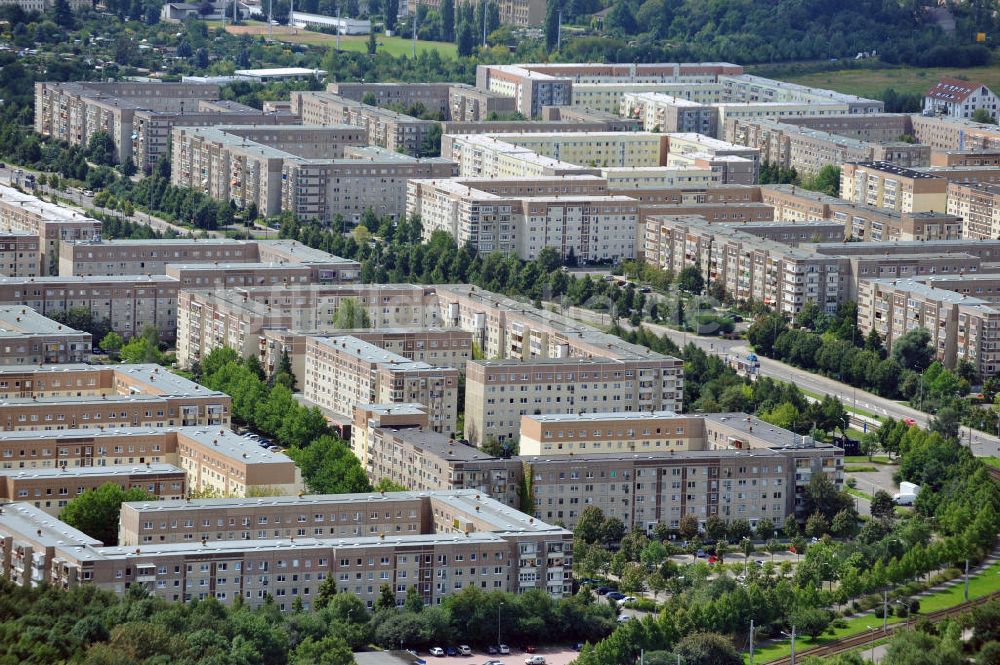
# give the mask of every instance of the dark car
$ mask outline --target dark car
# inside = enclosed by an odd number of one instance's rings
[[[457,648],[449,646],[446,650],[446,655],[449,656],[457,656],[458,652]]]
[[[703,549],[698,549],[695,555],[699,558],[706,558],[707,554],[705,550]]]
[[[597,593],[602,596],[614,591],[614,587],[602,586],[596,589]]]
[[[613,591],[606,594],[607,598],[617,601],[625,598],[625,594],[617,591]]]
[[[487,647],[487,651],[488,655],[497,655],[499,654],[499,650],[497,646],[491,645]]]

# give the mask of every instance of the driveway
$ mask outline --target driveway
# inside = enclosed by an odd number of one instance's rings
[[[488,655],[483,649],[473,649],[473,656],[443,657],[436,657],[428,655],[426,651],[418,652],[419,657],[426,661],[428,665],[481,665],[490,660],[497,660],[506,665],[522,665],[529,655],[521,649],[512,647],[510,655]],[[534,655],[541,655],[545,657],[547,665],[568,665],[578,656],[578,652],[570,648],[550,647],[538,647]]]

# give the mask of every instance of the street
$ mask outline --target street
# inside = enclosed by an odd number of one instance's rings
[[[836,380],[806,371],[778,361],[758,356],[760,363],[760,375],[792,383],[805,391],[838,397],[849,411],[853,408],[875,414],[880,417],[887,416],[897,419],[911,418],[923,428],[929,424],[930,416],[907,405],[862,390]],[[675,330],[666,326],[644,322],[644,326],[659,335],[665,334],[681,347],[688,343],[692,343],[707,352],[724,358],[728,355],[745,355],[752,351],[745,340],[728,340],[717,337],[707,337]],[[960,439],[965,444],[970,444],[975,456],[1000,456],[1000,439],[993,435],[962,427]],[[609,315],[572,306],[569,310],[570,315],[588,324],[610,326]],[[620,326],[628,327],[627,321],[619,321]]]
[[[164,232],[171,230],[182,236],[191,235],[193,230],[174,224],[156,216],[149,215],[142,211],[136,210],[135,214],[128,219],[148,226],[157,231]],[[86,195],[80,190],[71,187],[67,187],[57,192],[59,198],[70,202],[81,211],[94,208],[93,197]],[[0,180],[12,186],[14,178],[14,172],[19,168],[25,172],[38,174],[39,172],[33,170],[6,164],[0,171]],[[210,237],[224,237],[224,234],[218,231],[204,231]],[[35,194],[44,193],[48,194],[52,191],[47,185],[36,190]],[[110,214],[115,214],[111,211],[106,212]]]

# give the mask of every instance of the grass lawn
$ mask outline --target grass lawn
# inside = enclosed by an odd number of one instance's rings
[[[984,457],[980,458],[984,463],[988,465],[993,467],[1000,468],[1000,458],[994,457]]]
[[[850,487],[845,486],[844,491],[853,496],[864,499],[870,501],[874,498],[872,495]]]
[[[273,37],[275,41],[316,46],[334,46],[337,41],[337,36],[298,28],[291,28],[287,26],[273,26]],[[394,56],[411,55],[413,47],[412,40],[399,37],[386,37],[382,35],[376,35],[379,50]],[[436,50],[442,57],[456,57],[457,47],[455,43],[423,41],[417,40],[417,52]],[[227,32],[234,34],[267,35],[268,29],[267,24],[259,21],[248,21],[238,26],[227,26]],[[340,48],[344,51],[367,52],[368,36],[344,36],[340,36]],[[209,21],[209,27],[221,27],[221,21]]]
[[[882,620],[875,616],[872,611],[861,616],[846,620],[846,627],[837,629],[814,640],[810,638],[800,638],[796,644],[798,651],[825,644],[836,639],[868,632],[868,626],[880,628]],[[920,599],[920,612],[913,617],[918,617],[923,614],[958,605],[964,601],[964,585],[960,585],[940,591]],[[973,599],[1000,590],[1000,561],[970,578],[969,598]],[[790,642],[782,641],[755,650],[755,663],[766,663],[790,654]],[[891,615],[887,622],[892,624],[901,623],[904,619]]]
[[[856,465],[846,465],[843,470],[847,473],[855,473],[874,472],[878,470],[876,466]]]
[[[873,98],[887,88],[892,88],[901,93],[913,93],[923,95],[941,76],[949,76],[977,81],[994,89],[1000,85],[1000,68],[992,66],[961,69],[951,68],[919,68],[907,67],[870,69],[866,68],[840,70],[799,75],[789,75],[783,79],[805,85],[816,86]]]
[[[847,402],[842,403],[846,412],[873,418],[878,418],[877,414],[874,413],[861,408],[855,407],[851,404]],[[800,387],[799,389],[803,394],[811,397],[817,400],[822,400],[826,393],[822,394],[804,389]]]
[[[846,464],[852,463],[863,464],[882,464],[884,465],[893,464],[887,456],[873,456],[870,460],[867,456],[861,455],[863,456],[845,456],[844,460]]]

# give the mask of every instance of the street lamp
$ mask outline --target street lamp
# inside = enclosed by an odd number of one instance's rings
[[[500,602],[497,609],[497,646],[501,645],[501,609],[505,603]]]
[[[871,658],[872,662],[875,662],[874,656],[875,644],[875,640],[876,630],[872,626],[868,625],[867,628],[871,631],[872,635],[871,640]]]
[[[795,665],[796,659],[795,643],[796,635],[796,628],[793,624],[790,634],[782,630],[781,634],[790,638],[791,644],[790,665]]]

